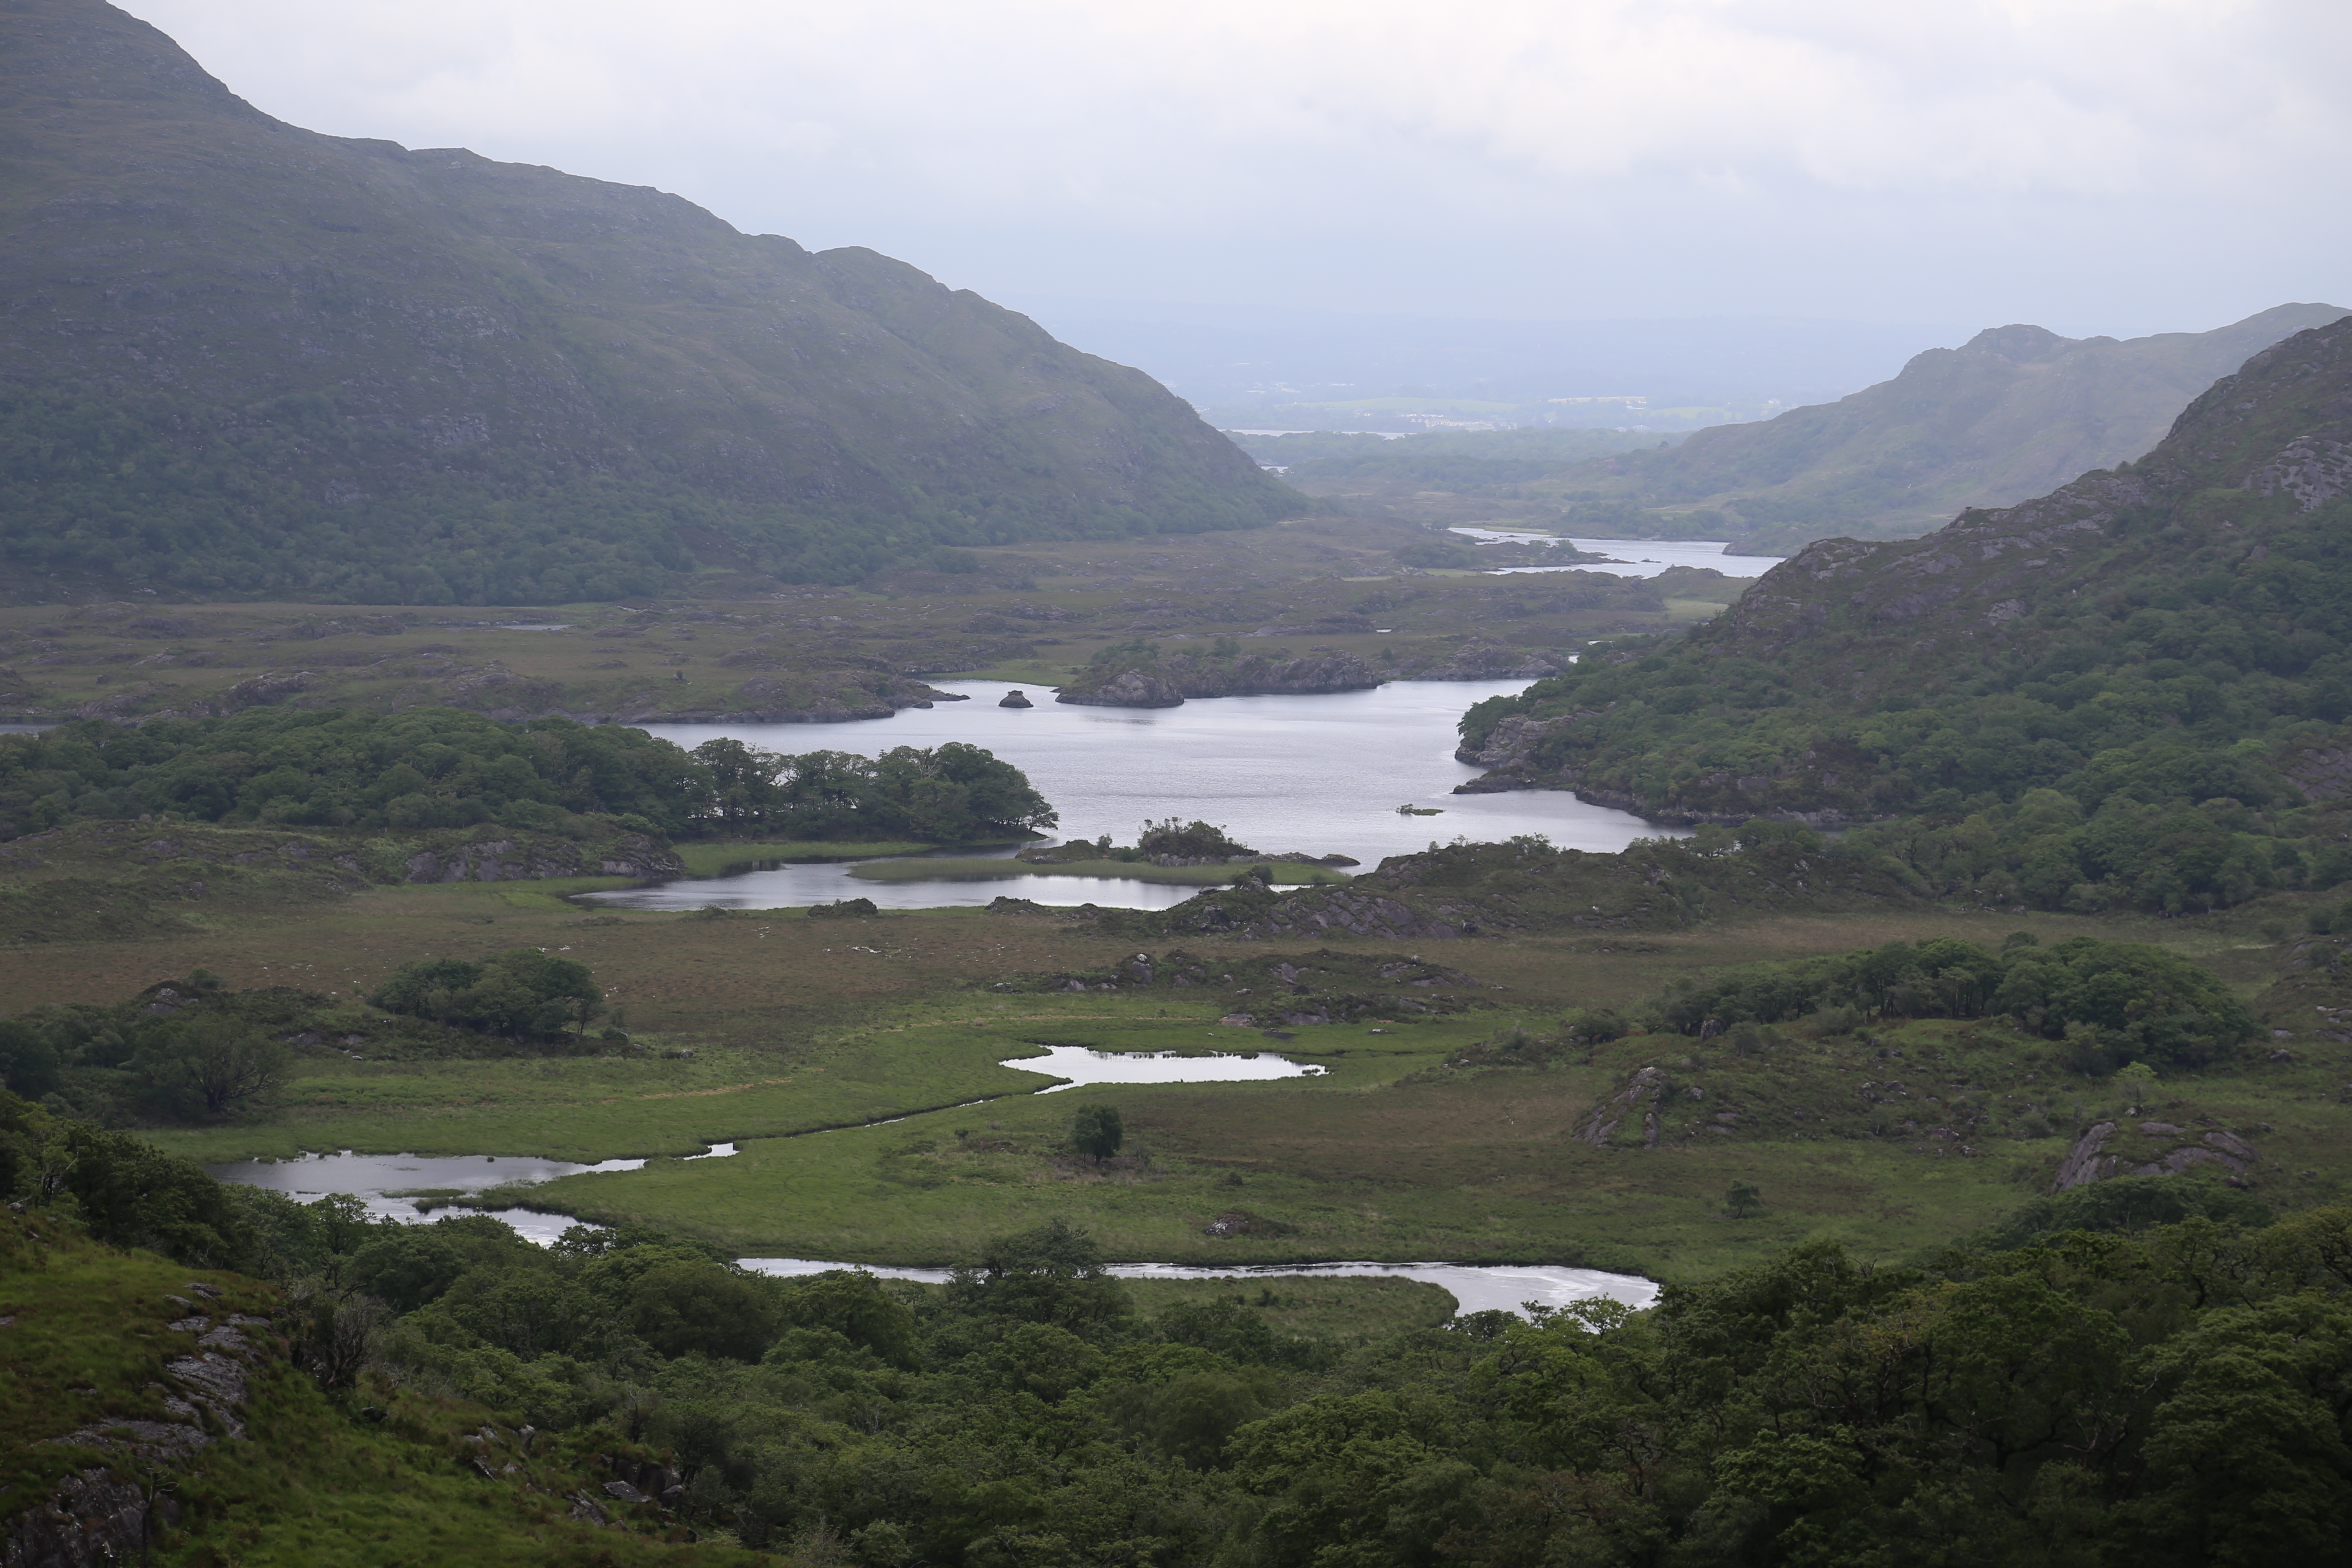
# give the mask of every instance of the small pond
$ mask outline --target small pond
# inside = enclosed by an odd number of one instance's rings
[[[1000,1066],[1069,1079],[1037,1091],[1042,1094],[1095,1084],[1158,1083],[1265,1080],[1323,1075],[1328,1069],[1317,1065],[1298,1063],[1271,1053],[1222,1053],[1203,1054],[1108,1052],[1078,1046],[1046,1047],[1047,1055],[1004,1059]]]

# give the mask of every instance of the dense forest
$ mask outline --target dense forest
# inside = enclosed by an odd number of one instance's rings
[[[108,1242],[270,1277],[285,1292],[280,1327],[327,1399],[354,1409],[404,1389],[476,1400],[504,1421],[659,1449],[667,1515],[810,1561],[964,1565],[1106,1563],[1435,1568],[1443,1563],[1671,1564],[2260,1564],[2334,1559],[2352,1529],[2352,1211],[2331,1207],[2274,1220],[2244,1196],[2186,1179],[2113,1181],[2033,1204],[1991,1235],[1906,1267],[1874,1267],[1821,1242],[1702,1284],[1674,1287],[1640,1313],[1601,1300],[1521,1317],[1493,1311],[1354,1342],[1277,1333],[1264,1317],[1280,1285],[1143,1316],[1086,1236],[1059,1223],[978,1244],[947,1287],[891,1286],[851,1270],[772,1279],[681,1237],[577,1227],[543,1250],[484,1215],[407,1226],[370,1219],[354,1201],[226,1187],[128,1136],[60,1123],[14,1098],[0,1104],[0,1187]]]
[[[34,734],[0,735],[0,820],[20,834],[75,821],[165,814],[204,822],[410,830],[489,824],[579,836],[598,817],[625,829],[676,837],[754,832],[812,839],[957,841],[1021,836],[1057,819],[1020,771],[970,744],[893,748],[876,760],[831,751],[788,757],[719,739],[688,751],[637,729],[546,718],[511,725],[456,709],[398,711],[254,710],[229,719],[160,720],[132,730],[89,720]]]

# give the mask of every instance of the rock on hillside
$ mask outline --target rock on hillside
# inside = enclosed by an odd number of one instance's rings
[[[158,30],[100,0],[17,0],[0,14],[0,143],[11,176],[0,197],[0,477],[13,491],[0,552],[47,570],[373,601],[541,603],[625,591],[703,561],[837,580],[942,544],[1256,525],[1282,514],[1297,498],[1147,375],[1069,349],[1025,319],[863,247],[812,253],[786,237],[746,235],[678,196],[443,149],[321,135],[275,121],[237,98]],[[136,510],[142,535],[89,539],[76,519]]]
[[[2344,307],[2289,303],[2210,332],[2074,340],[2027,324],[1988,329],[1958,349],[1932,349],[1914,357],[1897,376],[1832,404],[1795,408],[1769,421],[1710,427],[1671,448],[1597,458],[1553,478],[1545,489],[1666,504],[1698,502],[1728,510],[1748,548],[1778,552],[1837,531],[1885,534],[1923,531],[1963,507],[2005,507],[2044,492],[2084,472],[2136,459],[2153,447],[2194,396],[2253,354],[2295,332],[2340,320]]]

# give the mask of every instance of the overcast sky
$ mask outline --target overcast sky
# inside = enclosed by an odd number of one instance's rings
[[[992,297],[1061,296],[1502,318],[1771,316],[1887,321],[2037,322],[2072,335],[2209,329],[2282,301],[2352,299],[2345,156],[2352,147],[2352,6],[2336,0],[1484,0],[1473,7],[1410,0],[130,0],[264,111],[316,130],[445,146],[680,193],[747,231],[783,233],[814,248],[864,244]]]

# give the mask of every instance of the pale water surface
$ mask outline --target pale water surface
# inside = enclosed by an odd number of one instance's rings
[[[1328,1070],[1320,1066],[1297,1063],[1270,1053],[1193,1055],[1100,1051],[1084,1047],[1046,1047],[1047,1056],[1007,1058],[999,1065],[1027,1072],[1045,1074],[1069,1080],[1037,1091],[1041,1094],[1100,1083],[1163,1083],[1265,1080],[1320,1075]]]
[[[1000,708],[1006,684],[957,679],[934,683],[972,700],[904,711],[887,721],[839,725],[646,725],[685,748],[724,735],[778,752],[836,748],[871,756],[898,745],[978,744],[1021,769],[1062,814],[1058,835],[1131,843],[1145,821],[1172,816],[1210,821],[1261,852],[1349,855],[1366,865],[1460,837],[1483,843],[1540,833],[1560,847],[1613,853],[1636,837],[1677,833],[1557,791],[1459,796],[1449,792],[1481,771],[1454,759],[1459,717],[1472,702],[1524,689],[1526,682],[1397,682],[1360,693],[1198,700],[1168,710],[1105,709],[1055,704],[1049,691],[1031,689],[1034,709]],[[861,896],[897,909],[985,904],[1001,895],[1068,906],[1169,908],[1201,889],[1131,881],[1056,878],[880,883],[853,880],[839,865],[790,867],[584,897],[632,909],[782,908]],[[1399,816],[1402,804],[1439,807],[1443,816]]]
[[[1675,565],[1711,568],[1735,577],[1758,577],[1780,563],[1780,557],[1727,555],[1727,542],[1639,540],[1570,537],[1565,542],[1580,551],[1612,556],[1611,562],[1559,566],[1497,567],[1490,570],[1496,574],[1568,571],[1588,571],[1631,577],[1648,578]],[[1529,542],[1549,537],[1533,531],[1458,527],[1449,531],[1486,542]]]

